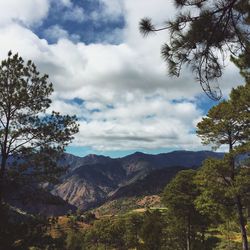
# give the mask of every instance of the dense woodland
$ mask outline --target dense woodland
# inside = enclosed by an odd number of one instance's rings
[[[197,76],[204,90],[215,99],[221,99],[210,87],[210,80],[221,77],[222,67],[214,53],[215,47],[222,52],[232,44],[231,50],[232,60],[239,68],[246,82],[232,90],[228,99],[222,101],[209,110],[207,114],[197,125],[197,134],[205,145],[211,145],[215,150],[221,146],[227,147],[228,151],[222,159],[207,159],[198,170],[191,169],[178,172],[161,193],[162,207],[149,207],[142,211],[132,211],[117,215],[97,216],[92,212],[69,213],[62,218],[28,214],[8,204],[5,199],[10,183],[37,185],[47,182],[55,182],[65,169],[57,166],[57,160],[78,130],[77,118],[73,116],[63,116],[56,112],[48,114],[46,110],[50,107],[53,88],[46,75],[41,76],[31,61],[25,62],[18,54],[14,55],[10,52],[0,66],[0,137],[1,155],[0,178],[0,249],[65,249],[70,250],[79,249],[134,249],[157,250],[163,249],[176,250],[223,250],[249,249],[248,235],[249,231],[250,187],[250,115],[249,30],[249,4],[244,1],[221,1],[206,11],[202,11],[203,5],[210,1],[176,1],[179,8],[190,6],[201,9],[200,16],[195,17],[190,14],[178,16],[175,22],[170,23],[172,38],[170,46],[165,44],[162,52],[169,65],[172,74],[178,74],[182,64],[189,64]],[[142,32],[158,31],[147,18],[140,23]],[[202,37],[198,36],[205,23],[208,30]],[[183,27],[186,23],[191,23],[187,32]]]

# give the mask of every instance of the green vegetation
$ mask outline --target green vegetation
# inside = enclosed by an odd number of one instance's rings
[[[117,216],[104,217],[94,220],[92,224],[84,227],[70,227],[60,224],[54,226],[60,228],[61,234],[57,235],[59,243],[63,241],[63,249],[69,250],[80,249],[105,249],[109,250],[114,249],[145,249],[143,250],[173,249],[180,250],[187,249],[187,238],[186,223],[171,211],[155,209],[149,209],[142,213],[135,212]],[[233,227],[232,237],[228,239],[229,232],[229,228],[218,228],[214,230],[203,227],[202,221],[193,220],[190,232],[190,242],[189,249],[228,249],[224,246],[239,246],[237,235]]]
[[[218,100],[222,97],[221,92],[218,87],[213,86],[214,81],[222,76],[224,66],[223,61],[230,54],[234,56],[244,52],[249,58],[249,27],[250,21],[249,14],[250,6],[249,1],[243,0],[174,0],[173,2],[178,10],[177,15],[171,20],[167,20],[163,27],[158,28],[153,25],[150,18],[145,18],[140,21],[140,30],[143,35],[154,32],[165,30],[169,30],[169,38],[162,48],[162,55],[164,59],[168,64],[168,71],[171,76],[179,76],[181,70],[183,66],[188,66],[200,83],[203,89],[210,98]]]
[[[21,212],[14,208],[4,204],[1,208],[1,217],[0,250],[13,250],[39,249],[60,249],[63,243],[62,239],[53,239],[47,232],[49,228],[49,224],[46,218],[38,215],[36,216],[32,216]]]
[[[160,207],[161,205],[160,196],[156,195],[150,195],[152,196],[137,197],[121,198],[108,202],[107,202],[103,205],[93,210],[94,213],[101,217],[107,215],[122,215],[128,213],[132,211],[145,211],[145,208]]]
[[[212,159],[207,160],[199,171],[196,179],[201,191],[201,195],[198,200],[197,204],[201,206],[203,210],[210,209],[214,206],[220,211],[229,215],[237,217],[241,233],[243,249],[248,249],[248,243],[246,229],[246,215],[243,210],[249,205],[250,170],[246,165],[241,162],[237,162],[237,158],[241,155],[250,151],[249,143],[250,131],[250,116],[249,112],[250,102],[250,82],[247,82],[245,86],[240,86],[232,90],[229,101],[224,101],[213,107],[197,126],[198,128],[197,132],[204,144],[213,144],[217,147],[223,145],[227,145],[229,149],[229,153],[225,154],[224,159],[220,160]]]
[[[57,165],[58,156],[62,154],[66,145],[73,139],[73,135],[78,131],[78,125],[75,116],[63,116],[56,112],[48,113],[45,111],[50,107],[51,101],[50,96],[53,91],[52,84],[48,82],[48,75],[40,75],[35,66],[31,61],[26,62],[17,54],[13,55],[10,51],[7,59],[2,61],[0,67],[0,147],[1,151],[0,170],[0,248],[7,249],[26,249],[33,241],[38,245],[44,242],[43,233],[46,227],[46,221],[41,221],[39,216],[31,221],[27,219],[25,215],[18,213],[12,211],[4,202],[8,193],[8,186],[19,183],[21,189],[26,185],[37,187],[39,183],[47,181],[55,181],[65,169]],[[26,198],[30,195],[27,191]],[[17,247],[14,245],[19,242]]]
[[[177,231],[175,236],[180,245],[182,249],[198,249],[203,247],[208,244],[205,239],[205,233],[208,228],[209,217],[204,216],[203,217],[195,206],[195,201],[199,195],[199,191],[197,186],[195,185],[194,180],[197,171],[191,170],[186,170],[178,173],[174,179],[167,186],[164,191],[163,196],[163,201],[168,209],[167,212],[169,217],[174,221],[169,223],[176,226],[172,226],[174,231],[178,230]]]
[[[59,175],[62,169],[58,168],[56,162],[57,156],[63,152],[65,147],[73,139],[73,135],[78,131],[78,124],[76,124],[76,117],[63,116],[53,111],[51,115],[45,112],[50,107],[51,101],[50,96],[53,91],[52,84],[48,82],[48,75],[41,76],[37,70],[35,65],[30,60],[25,64],[22,58],[17,54],[13,55],[10,51],[7,59],[2,61],[0,68],[0,147],[1,151],[0,174],[0,203],[3,200],[5,183],[9,181],[21,181],[28,180],[29,184],[34,178],[37,181],[52,181]]]

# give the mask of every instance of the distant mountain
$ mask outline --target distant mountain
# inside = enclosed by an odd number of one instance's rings
[[[143,178],[135,181],[127,185],[121,187],[116,190],[109,198],[109,200],[114,200],[122,198],[137,197],[159,194],[174,176],[180,171],[185,169],[187,168],[179,167],[171,167],[169,168],[165,168],[161,169],[153,170],[149,173]]]
[[[90,165],[98,163],[103,163],[103,164],[113,160],[109,157],[100,155],[90,154],[84,157],[81,157],[66,153],[65,153],[61,159],[59,160],[59,164],[62,165],[67,166],[69,167],[69,171],[72,171],[77,168],[84,165]]]
[[[138,152],[121,158],[113,159],[112,158],[98,155],[89,155],[85,157],[77,157],[72,155],[66,154],[61,161],[62,164],[69,165],[68,173],[62,177],[61,183],[53,187],[51,191],[52,194],[60,197],[68,203],[85,210],[103,203],[108,200],[123,197],[136,196],[150,194],[154,194],[162,190],[162,189],[178,171],[188,168],[198,168],[207,157],[219,158],[223,158],[223,153],[217,153],[209,151],[201,151],[197,152],[187,151],[174,151],[174,152],[155,155],[146,154]]]
[[[84,165],[75,169],[67,174],[61,184],[54,187],[52,194],[59,196],[69,203],[81,208],[86,209],[96,204],[106,200],[108,194],[113,191],[116,190],[126,177],[126,171],[122,167],[119,161],[114,160],[112,161],[103,163],[95,163],[91,165]]]
[[[44,190],[35,185],[27,186],[19,186],[15,183],[11,184],[7,187],[8,190],[6,198],[10,205],[21,209],[30,213],[40,213],[46,215],[61,215],[70,210],[74,211],[78,208],[85,210],[95,207],[109,201],[126,198],[139,197],[158,194],[175,175],[178,171],[188,168],[198,168],[206,158],[210,157],[217,158],[222,158],[224,154],[207,151],[191,152],[193,151],[173,151],[175,152],[155,155],[146,154],[139,152],[120,158],[114,159],[105,156],[92,154],[84,157],[80,157],[65,153],[58,163],[59,165],[68,167],[66,173],[62,176],[58,185],[44,185]]]

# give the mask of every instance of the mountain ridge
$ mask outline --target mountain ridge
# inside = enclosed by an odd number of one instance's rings
[[[202,161],[209,157],[221,158],[224,154],[210,151],[193,151],[182,150],[165,153],[157,154],[146,154],[141,152],[137,152],[123,157],[113,158],[106,156],[91,154],[84,157],[78,157],[74,160],[74,155],[66,156],[66,158],[71,159],[71,165],[67,174],[62,179],[61,183],[53,187],[51,191],[53,195],[59,196],[70,204],[84,210],[91,208],[98,204],[103,203],[118,194],[120,195],[128,190],[132,191],[129,185],[136,185],[135,183],[148,177],[153,171],[168,168],[177,168],[183,169],[192,168],[197,168],[202,165]],[[166,185],[170,178],[166,177]],[[174,170],[170,173],[171,178],[175,170]],[[133,195],[137,195],[135,191]],[[147,182],[150,182],[150,178]]]

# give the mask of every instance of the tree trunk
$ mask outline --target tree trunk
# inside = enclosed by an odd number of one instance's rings
[[[246,233],[245,222],[243,212],[243,208],[241,203],[241,199],[238,195],[236,198],[236,201],[238,216],[240,226],[242,241],[242,248],[243,250],[247,250],[249,249],[248,246],[247,231]]]
[[[0,206],[1,206],[3,199],[3,177],[1,172],[3,171],[0,171]]]
[[[190,224],[190,217],[188,214],[188,218],[187,231],[187,250],[191,250],[191,238],[190,240],[191,236],[190,238],[191,233]]]
[[[6,163],[6,159],[2,154],[2,157],[0,169],[0,205],[2,204],[3,200],[3,196],[4,180],[4,175]]]
[[[241,202],[241,198],[238,194],[235,198],[235,200],[237,208],[238,218],[240,226],[242,242],[242,250],[248,250],[248,243],[247,234],[245,226],[246,226],[244,217],[243,212],[243,207]],[[234,181],[235,167],[235,160],[233,156],[230,157],[231,171],[231,177],[232,181]],[[233,150],[233,146],[231,138],[231,136],[230,136],[229,144],[230,154]]]
[[[202,229],[202,240],[201,238],[202,242],[202,245],[204,249],[206,249],[206,245],[204,244],[206,244],[205,239],[205,229]]]

